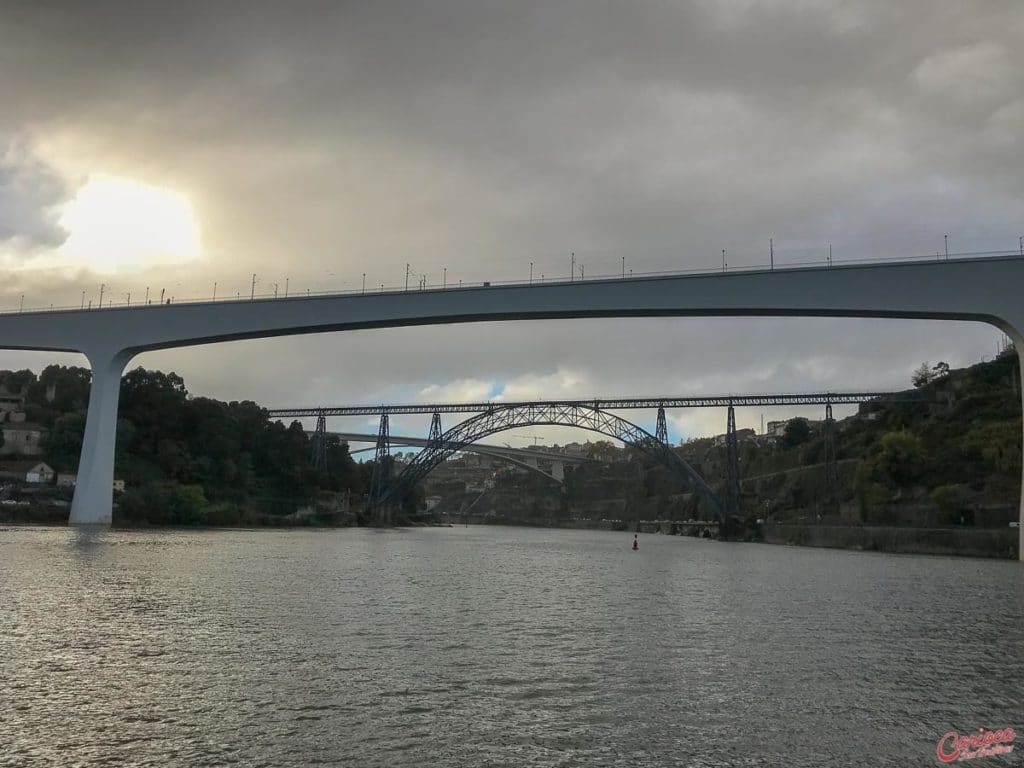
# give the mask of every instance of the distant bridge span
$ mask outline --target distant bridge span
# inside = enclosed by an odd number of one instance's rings
[[[466,452],[489,456],[516,464],[546,477],[560,484],[564,483],[564,464],[575,465],[594,462],[591,458],[574,455],[490,445],[476,442],[459,447],[457,452]],[[429,439],[389,435],[389,441],[392,446],[405,446],[426,448],[433,444]],[[330,432],[344,441],[374,444],[379,439],[377,435],[357,433]],[[539,465],[543,462],[552,464],[552,472],[547,472]],[[368,451],[377,449],[371,447],[363,450]],[[361,451],[349,451],[354,454]]]
[[[82,353],[89,359],[93,374],[86,428],[70,522],[76,524],[110,524],[119,379],[129,361],[141,352],[234,340],[361,329],[489,321],[616,317],[745,316],[902,318],[974,321],[995,325],[1010,337],[1018,350],[1024,349],[1024,257],[1005,255],[977,258],[881,263],[866,263],[618,279],[538,283],[244,301],[202,302],[170,305],[14,313],[0,315],[0,347]],[[1020,541],[1024,546],[1024,525],[1020,527]]]
[[[611,410],[663,408],[755,407],[858,404],[872,400],[918,400],[914,393],[900,392],[827,392],[823,393],[778,394],[728,394],[682,397],[677,396],[594,399],[567,399],[515,402],[501,400],[460,403],[365,404],[359,405],[277,408],[267,410],[270,418],[345,417],[387,414],[396,415],[447,413],[478,413],[507,407],[543,404],[588,407]]]

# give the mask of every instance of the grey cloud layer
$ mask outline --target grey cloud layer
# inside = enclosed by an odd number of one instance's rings
[[[847,254],[880,247],[921,250],[940,224],[977,238],[1021,212],[1020,128],[1024,115],[1024,70],[1016,41],[1024,30],[1017,4],[901,3],[749,3],[745,4],[467,3],[250,4],[230,14],[218,3],[177,6],[101,3],[88,15],[72,4],[66,10],[24,11],[5,26],[14,66],[4,88],[35,120],[77,119],[137,155],[159,147],[218,193],[211,207],[237,223],[261,223],[223,239],[272,248],[322,248],[328,236],[355,262],[416,252],[426,264],[463,260],[500,268],[509,259],[566,252],[638,254],[652,269],[698,253],[761,251],[769,233],[794,247],[840,239]]]
[[[22,151],[18,143],[11,141],[6,152],[0,151],[0,242],[16,241],[20,248],[31,249],[38,247],[59,245],[67,234],[56,224],[55,207],[66,199],[68,190],[62,179],[45,166]],[[0,150],[5,148],[0,134]]]

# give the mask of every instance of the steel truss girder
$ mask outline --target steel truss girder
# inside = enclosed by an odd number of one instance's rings
[[[738,517],[740,513],[740,474],[738,448],[738,440],[736,427],[734,407],[730,404],[727,413],[726,452],[726,509],[729,516]]]
[[[434,412],[432,416],[431,424],[428,436],[428,442],[436,442],[440,440],[443,434],[443,431],[441,423],[440,413]]]
[[[424,448],[396,479],[383,503],[388,504],[406,497],[417,484],[442,462],[461,449],[489,435],[519,427],[540,425],[571,426],[608,435],[647,454],[672,469],[708,506],[716,519],[721,520],[724,514],[721,502],[696,471],[667,445],[640,427],[611,413],[586,405],[556,402],[507,405],[500,406],[492,404],[491,408],[458,424],[443,434],[439,443]]]
[[[390,477],[391,467],[389,425],[389,418],[387,413],[382,413],[380,419],[380,424],[375,455],[375,462],[368,501],[368,511],[378,516],[378,522],[386,525],[390,523],[390,505],[385,502],[391,488]]]
[[[492,402],[433,404],[358,405],[327,407],[272,409],[268,411],[270,418],[293,418],[317,416],[322,413],[327,416],[361,416],[382,414],[481,413],[500,407],[531,405],[561,405],[596,408],[604,410],[663,408],[726,407],[731,404],[737,407],[755,406],[760,407],[775,406],[856,404],[872,400],[899,401],[920,401],[921,397],[912,393],[888,392],[851,392],[845,393],[765,394],[684,397],[629,398],[498,403]]]
[[[659,406],[657,411],[656,430],[656,438],[663,443],[668,444],[668,438],[667,423],[664,406]]]
[[[837,457],[835,443],[835,424],[830,402],[826,407],[826,416],[824,424],[824,451],[826,502],[830,508],[834,507],[838,488],[838,474]]]
[[[317,417],[316,427],[312,441],[312,462],[315,468],[322,470],[326,468],[327,441],[326,421],[326,417],[321,411]]]

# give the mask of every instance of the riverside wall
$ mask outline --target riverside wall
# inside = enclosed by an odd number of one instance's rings
[[[767,523],[763,525],[763,540],[767,543],[887,552],[1013,559],[1018,557],[1018,531],[1014,528],[912,528],[901,527],[804,525]]]

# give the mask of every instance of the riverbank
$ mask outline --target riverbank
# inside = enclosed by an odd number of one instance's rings
[[[1008,559],[1018,559],[1018,533],[1016,528],[921,528],[886,526],[846,526],[779,524],[768,523],[761,527],[762,541],[769,544],[901,553]],[[644,521],[637,526],[636,522],[620,520],[556,519],[546,523],[535,520],[518,520],[470,515],[443,517],[444,521],[453,525],[492,525],[593,530],[632,531],[638,528],[641,533],[654,534],[701,536],[715,536],[714,532],[699,524],[687,526],[671,521]]]
[[[781,524],[768,523],[761,527],[762,541],[769,544],[897,553],[1008,559],[1018,559],[1018,532],[1016,528],[919,528],[876,526],[844,526]],[[618,531],[632,531],[638,528],[641,533],[715,538],[717,532],[703,524],[686,525],[671,521],[640,522],[619,520],[553,519],[546,523],[535,520],[518,520],[471,515],[467,516],[443,516],[435,525],[445,527],[471,525]],[[66,511],[48,510],[46,514],[17,515],[0,513],[0,526],[67,526]],[[304,524],[259,526],[220,526],[198,525],[184,528],[242,530],[323,527]],[[116,527],[120,529],[178,529],[182,526],[158,526],[135,523]]]
[[[875,526],[845,526],[778,524],[769,523],[762,526],[764,543],[899,553],[961,556],[1006,559],[1016,559],[1018,555],[1018,530],[1014,528],[918,528]]]

